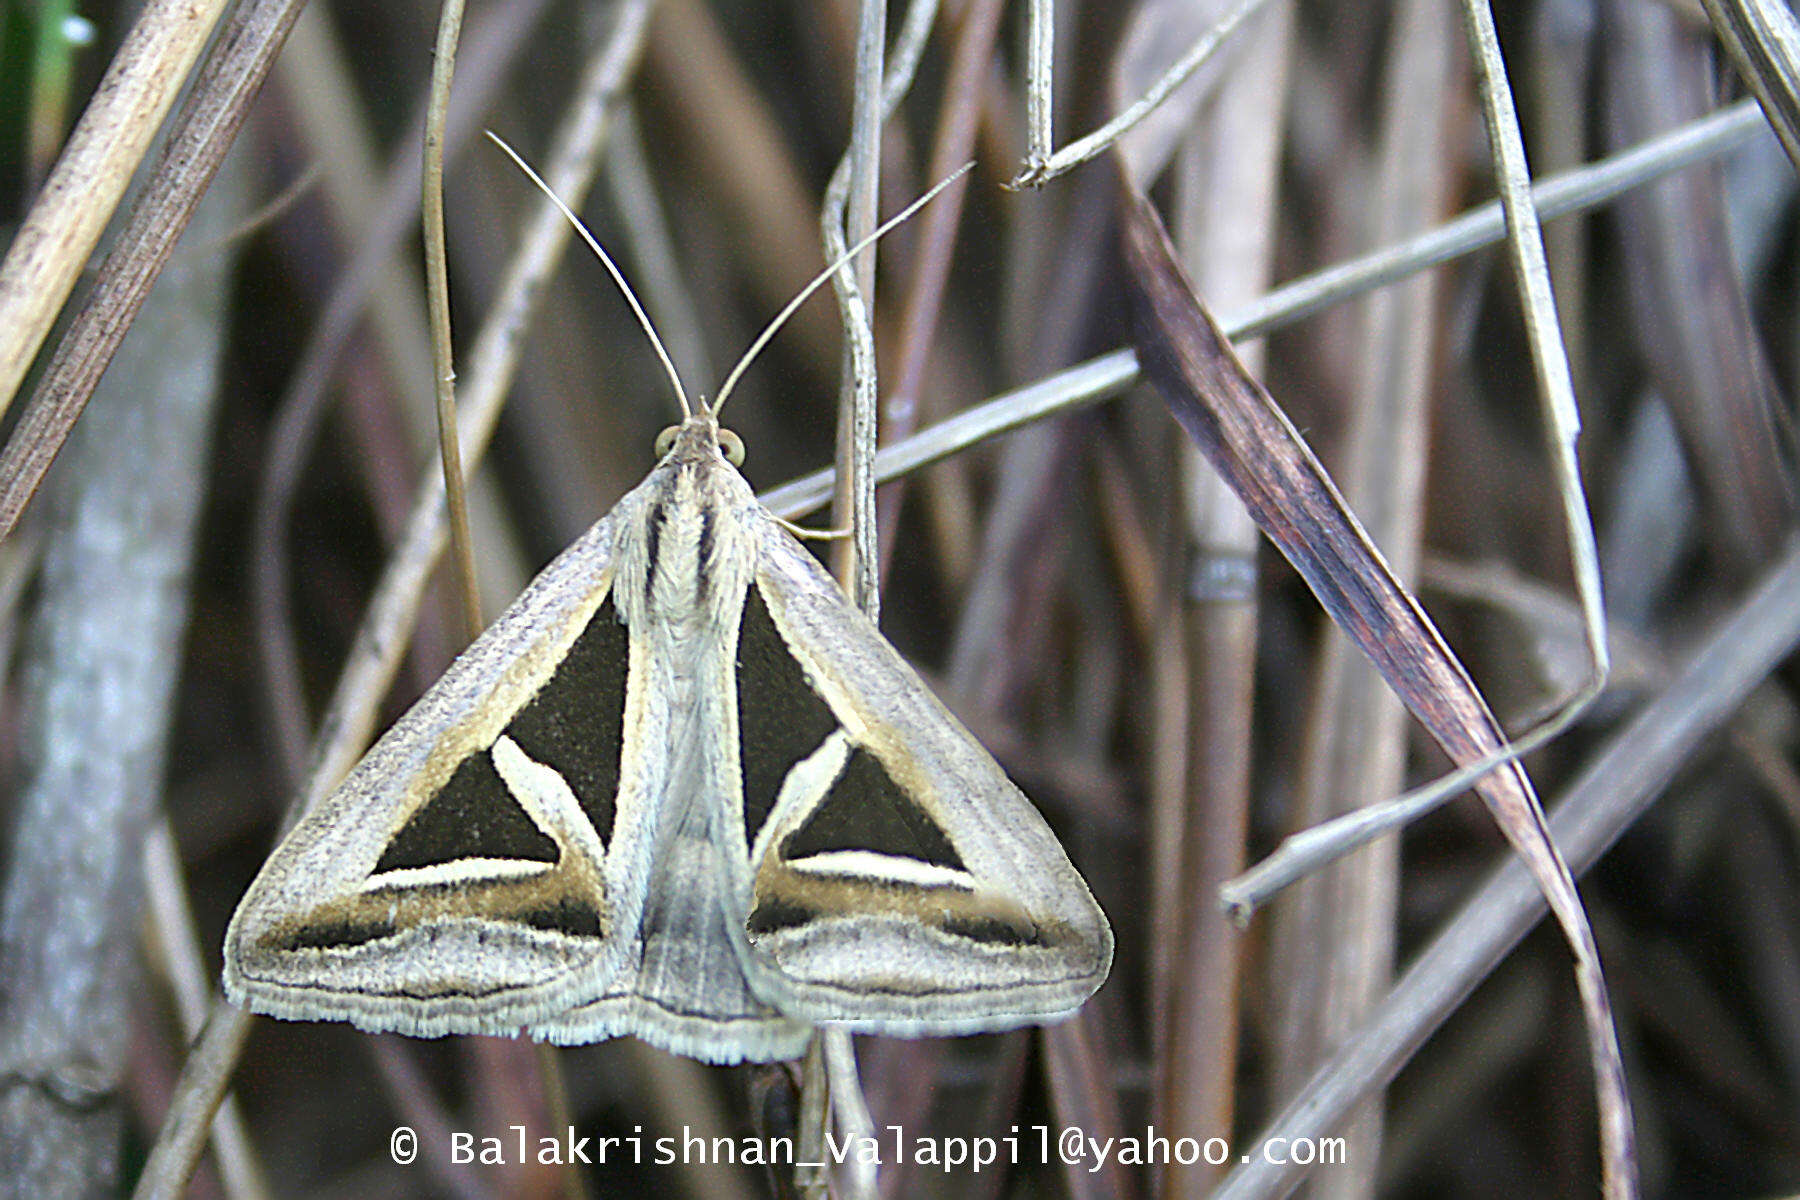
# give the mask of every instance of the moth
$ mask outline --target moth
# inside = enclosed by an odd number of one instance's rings
[[[418,1035],[520,1033],[567,1044],[631,1034],[669,1050],[716,1062],[794,1057],[818,1021],[894,1035],[969,1033],[1067,1016],[1106,978],[1113,946],[1106,919],[1042,817],[803,547],[756,499],[736,467],[742,445],[703,408],[665,436],[664,455],[646,479],[551,564],[278,847],[240,904],[226,936],[225,987],[232,1000],[278,1018],[347,1020],[362,1028]]]
[[[731,380],[712,409],[700,405],[660,439],[649,476],[549,565],[274,851],[236,910],[225,937],[226,995],[259,1013],[423,1036],[520,1033],[567,1045],[629,1034],[670,1051],[720,1063],[797,1057],[818,1022],[889,1035],[960,1034],[1055,1020],[1073,1012],[1107,977],[1114,943],[1105,916],[1039,813],[739,474],[743,444],[716,419]]]

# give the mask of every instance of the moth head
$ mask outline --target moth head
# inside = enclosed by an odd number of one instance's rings
[[[682,424],[668,427],[661,431],[655,442],[654,453],[660,461],[675,451],[685,432],[692,431],[689,444],[691,454],[693,443],[714,447],[734,467],[741,468],[745,459],[745,447],[740,437],[733,431],[720,427],[712,413],[703,409]]]

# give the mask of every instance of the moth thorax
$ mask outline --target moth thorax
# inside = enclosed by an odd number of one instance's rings
[[[748,545],[740,523],[717,490],[708,486],[709,464],[695,464],[676,473],[666,494],[652,503],[647,515],[646,535],[642,541],[641,594],[643,616],[670,627],[716,627],[731,620],[742,601]]]

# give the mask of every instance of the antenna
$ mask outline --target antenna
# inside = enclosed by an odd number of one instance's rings
[[[715,415],[720,411],[738,381],[748,366],[803,303],[828,280],[865,248],[908,219],[971,169],[975,163],[970,160],[848,249],[814,278],[784,306],[750,345],[727,376],[711,408]]]
[[[578,217],[521,156],[493,131],[487,130],[486,135],[509,156],[512,160],[558,209],[571,224],[612,276],[650,340],[671,382],[685,418],[693,414],[686,391],[670,356],[635,294],[619,268]]]
[[[912,216],[974,167],[973,160],[956,170],[848,249],[809,282],[776,315],[750,345],[727,376],[710,410],[716,416],[746,369],[806,300],[864,249]],[[621,270],[571,209],[505,141],[489,129],[487,136],[503,150],[569,221],[612,276],[648,336],[671,381],[685,417],[692,415],[692,409],[674,364]]]

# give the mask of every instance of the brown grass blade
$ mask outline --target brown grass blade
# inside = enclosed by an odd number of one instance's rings
[[[1122,230],[1129,286],[1134,301],[1140,361],[1177,418],[1239,494],[1262,530],[1298,570],[1337,625],[1352,638],[1456,763],[1466,765],[1491,755],[1505,744],[1504,735],[1467,674],[1412,596],[1402,587],[1297,432],[1240,363],[1183,276],[1157,213],[1146,198],[1127,189]],[[1574,950],[1597,1080],[1610,1197],[1635,1194],[1635,1164],[1623,1070],[1593,939],[1572,878],[1556,850],[1523,769],[1514,761],[1487,774],[1477,787],[1503,831],[1532,871]]]
[[[101,270],[91,294],[65,334],[0,459],[0,541],[13,529],[120,343],[222,161],[301,6],[300,0],[257,0],[238,9],[209,54],[171,134],[160,165]]]

